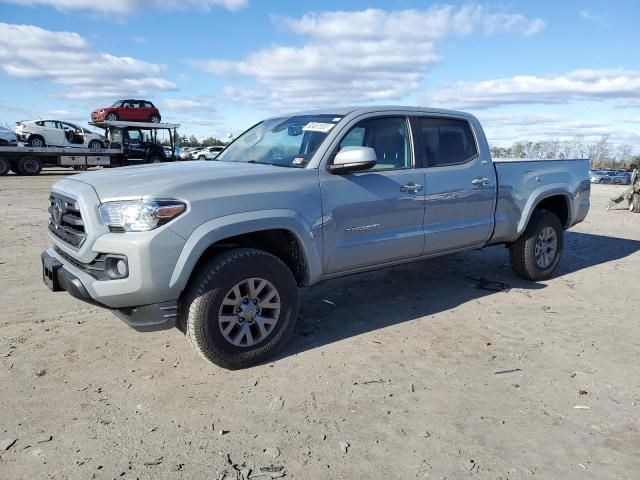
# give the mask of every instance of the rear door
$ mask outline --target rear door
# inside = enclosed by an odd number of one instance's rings
[[[65,143],[65,136],[61,126],[60,122],[52,120],[46,120],[37,122],[41,134],[45,139],[46,144],[52,146],[63,146]]]
[[[424,172],[416,169],[408,119],[403,116],[367,118],[357,123],[338,141],[332,154],[347,146],[366,146],[375,149],[378,160],[377,166],[370,170],[340,175],[331,174],[325,167],[319,169],[323,207],[324,271],[328,274],[370,266],[420,255],[425,247],[422,226],[424,211],[421,193],[424,183]]]
[[[425,215],[424,219],[425,241],[425,254],[429,254],[483,245],[490,238],[494,224],[494,213],[497,187],[494,168],[488,153],[483,156],[471,125],[465,118],[442,116],[421,116],[413,119],[419,160],[425,167]]]

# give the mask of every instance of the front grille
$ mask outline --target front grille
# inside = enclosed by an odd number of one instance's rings
[[[56,193],[52,192],[50,196],[50,205],[48,210],[50,215],[49,220],[49,231],[59,239],[75,248],[80,248],[87,237],[84,222],[81,215],[79,206],[75,200]]]

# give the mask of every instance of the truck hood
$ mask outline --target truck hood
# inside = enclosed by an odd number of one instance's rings
[[[72,176],[67,179],[91,185],[102,202],[117,199],[137,199],[151,194],[170,185],[178,185],[196,182],[234,179],[249,175],[263,174],[276,171],[281,171],[282,167],[266,165],[231,162],[191,161],[187,162],[175,162],[162,164],[144,165],[101,170]]]

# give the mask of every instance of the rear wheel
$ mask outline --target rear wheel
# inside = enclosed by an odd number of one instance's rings
[[[37,148],[41,148],[46,146],[46,143],[43,137],[39,135],[33,135],[29,137],[28,144],[30,147]]]
[[[153,114],[152,116],[151,114],[149,121],[152,123],[160,123],[161,118],[160,117],[159,115]]]
[[[33,176],[37,175],[41,172],[42,168],[42,164],[40,160],[36,157],[22,157],[18,162],[18,168],[19,172],[23,175],[29,176]]]
[[[0,158],[0,176],[4,176],[7,175],[11,168],[11,164],[8,160],[4,158]]]
[[[633,212],[634,213],[640,213],[640,193],[633,193],[631,197],[629,207],[629,211]]]
[[[181,317],[186,335],[192,346],[202,357],[224,368],[235,369],[249,367],[275,354],[286,342],[293,332],[297,318],[298,306],[297,285],[292,273],[280,259],[266,252],[255,249],[242,248],[227,251],[210,260],[191,281],[181,303]]]
[[[551,277],[559,262],[563,248],[563,227],[557,215],[546,210],[535,210],[525,232],[510,247],[510,258],[512,267],[516,274],[523,278],[530,280],[543,280]]]

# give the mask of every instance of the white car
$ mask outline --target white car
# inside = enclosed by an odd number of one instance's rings
[[[17,138],[14,132],[4,127],[0,126],[0,146],[17,146]]]
[[[25,142],[31,147],[44,147],[48,146],[88,148],[95,150],[105,148],[107,141],[105,137],[70,122],[55,120],[33,120],[17,122],[15,132],[19,140]]]
[[[197,160],[214,160],[220,153],[225,147],[223,146],[212,146],[210,147],[206,147],[192,154],[192,159]]]

